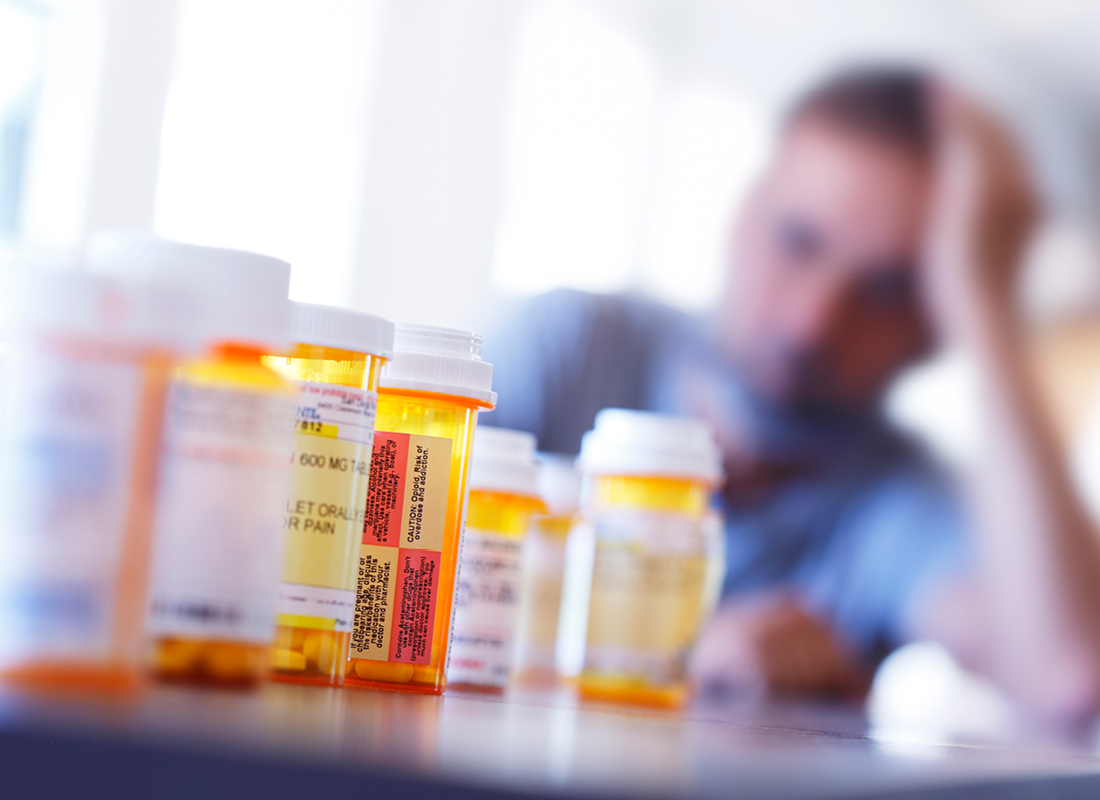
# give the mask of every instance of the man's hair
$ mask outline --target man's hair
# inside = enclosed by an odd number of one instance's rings
[[[839,72],[804,95],[791,108],[786,119],[788,127],[797,122],[812,120],[822,121],[847,131],[903,147],[923,157],[932,151],[933,127],[927,99],[931,76],[916,68],[864,66]]]

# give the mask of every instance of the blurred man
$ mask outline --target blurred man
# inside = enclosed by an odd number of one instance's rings
[[[726,451],[729,571],[723,601],[696,650],[694,669],[705,689],[751,687],[804,694],[845,691],[864,685],[872,667],[887,650],[915,637],[943,641],[967,665],[988,673],[1033,708],[1053,715],[1075,715],[1095,707],[1100,679],[1100,550],[1070,485],[1025,365],[1013,285],[1037,215],[1027,175],[1012,144],[987,115],[953,93],[907,70],[863,70],[843,75],[807,95],[787,117],[772,160],[734,227],[727,289],[713,318],[695,320],[643,299],[560,291],[536,299],[486,347],[502,401],[487,423],[531,430],[545,450],[575,453],[597,410],[611,406],[696,415],[712,422]],[[969,351],[981,370],[985,425],[981,464],[966,480],[952,481],[882,417],[882,395],[898,373],[929,353],[938,338],[949,338]]]

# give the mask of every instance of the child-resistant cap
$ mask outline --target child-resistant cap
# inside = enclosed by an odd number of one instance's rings
[[[290,264],[275,258],[239,250],[191,245],[165,240],[148,233],[125,231],[104,231],[91,237],[86,257],[91,269],[102,274],[143,277],[167,282],[202,294],[206,308],[204,318],[195,322],[201,327],[204,344],[221,341],[254,346],[272,352],[281,352],[289,342],[290,303],[288,299]]]
[[[22,270],[10,276],[4,292],[3,310],[0,314],[5,335],[16,338],[39,334],[76,337],[82,340],[142,347],[147,346],[183,351],[192,343],[190,327],[196,308],[196,299],[188,293],[155,283],[119,280],[72,270],[58,271],[38,268]]]
[[[365,353],[388,359],[393,358],[394,334],[394,323],[378,316],[337,307],[299,302],[291,302],[291,337],[295,343],[340,349],[360,353]]]
[[[495,406],[497,395],[492,390],[492,365],[482,360],[480,354],[483,340],[480,335],[466,331],[419,324],[397,323],[395,327],[394,352],[392,360],[383,366],[380,379],[380,387],[445,394],[472,399],[487,409]]]
[[[532,497],[538,497],[537,463],[535,458],[536,440],[534,436],[526,432],[479,426],[475,432],[470,464],[469,485],[471,490],[493,491]]]
[[[622,409],[604,409],[596,415],[594,428],[583,436],[578,465],[585,474],[653,476],[700,480],[716,486],[723,478],[721,452],[714,440],[710,425],[697,419]]]
[[[558,516],[573,515],[579,508],[581,489],[581,478],[573,458],[557,454],[537,453],[539,495],[551,514]]]

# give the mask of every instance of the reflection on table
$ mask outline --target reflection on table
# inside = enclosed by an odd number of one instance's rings
[[[366,774],[440,796],[471,787],[503,793],[670,796],[772,796],[799,797],[892,796],[895,792],[1038,780],[1051,797],[1075,797],[1079,791],[1100,793],[1100,762],[1091,731],[1055,732],[1033,728],[959,673],[948,673],[936,650],[923,646],[902,653],[910,665],[886,664],[867,706],[730,699],[722,703],[699,701],[680,713],[581,703],[567,690],[517,690],[504,697],[449,693],[439,697],[268,684],[259,693],[202,692],[158,686],[130,705],[112,706],[5,695],[0,703],[0,761],[17,786],[34,759],[10,762],[29,743],[63,737],[67,747],[104,748],[123,757],[122,763],[144,763],[151,749],[178,758],[185,773],[190,759],[198,771],[210,756],[241,765],[244,775],[263,775],[288,790],[297,784],[294,769],[320,770],[332,787],[361,785]],[[126,775],[108,774],[102,780],[122,780],[118,797],[125,797]],[[923,688],[905,676],[905,668],[925,682]],[[107,771],[112,760],[97,758]]]

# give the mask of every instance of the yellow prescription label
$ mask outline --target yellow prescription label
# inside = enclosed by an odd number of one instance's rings
[[[358,591],[350,655],[355,658],[416,664],[430,664],[451,464],[451,440],[447,438],[379,431],[375,438],[371,474],[358,566]]]
[[[390,650],[390,638],[397,578],[398,548],[373,545],[361,545],[360,550],[358,586],[351,651],[352,657],[387,660]]]
[[[290,457],[293,475],[291,492],[285,504],[283,522],[286,538],[285,558],[276,619],[277,624],[324,630],[350,631],[354,602],[359,537],[363,522],[369,478],[377,395],[373,392],[352,387],[303,381],[296,384],[298,389],[294,447]]]
[[[671,653],[690,644],[695,634],[705,589],[706,561],[704,556],[653,554],[629,545],[598,543],[595,555],[587,640],[589,647],[638,648]]]
[[[565,565],[565,537],[543,530],[543,520],[535,520],[526,538],[523,579],[521,583],[521,597],[517,637],[517,651],[516,660],[520,667],[537,667],[549,670],[554,669]]]
[[[326,438],[335,439],[339,437],[339,426],[308,420],[297,419],[295,423],[296,433]]]
[[[319,616],[311,616],[289,613],[276,613],[276,625],[321,630],[335,630],[336,626],[336,621],[327,617]]]
[[[707,535],[700,521],[672,514],[616,513],[596,518],[594,526],[595,536],[587,619],[584,672],[613,676],[631,676],[657,683],[681,680],[688,653],[709,610],[710,582],[708,578]]]
[[[285,506],[286,555],[283,581],[350,590],[354,589],[355,549],[364,514],[369,474],[369,448],[364,445],[298,433],[293,454],[293,488]]]

